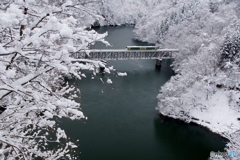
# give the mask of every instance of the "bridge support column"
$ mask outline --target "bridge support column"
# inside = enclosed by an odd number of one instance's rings
[[[156,68],[159,68],[160,70],[162,63],[162,59],[156,59]]]

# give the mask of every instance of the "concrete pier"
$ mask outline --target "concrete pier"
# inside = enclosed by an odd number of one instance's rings
[[[159,67],[160,68],[162,64],[162,59],[156,59],[156,67]]]

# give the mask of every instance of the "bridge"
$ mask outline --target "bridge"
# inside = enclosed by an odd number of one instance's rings
[[[118,49],[98,50],[92,49],[94,50],[88,50],[77,52],[74,54],[74,58],[80,59],[85,58],[95,60],[121,60],[140,59],[166,59],[173,58],[173,54],[174,54],[180,51],[177,49],[165,49],[147,50],[136,50]]]
[[[111,49],[105,50],[107,49],[101,50],[92,49],[94,50],[87,50],[74,53],[73,57],[77,59],[82,59],[101,60],[121,60],[140,59],[156,59],[156,66],[157,68],[161,67],[162,59],[168,59],[173,58],[173,54],[174,54],[180,51],[177,49],[157,49],[157,47],[153,46],[147,46],[149,47],[143,46],[130,46],[126,48],[128,49]],[[103,72],[104,70],[104,66],[102,69],[100,66],[100,71]]]

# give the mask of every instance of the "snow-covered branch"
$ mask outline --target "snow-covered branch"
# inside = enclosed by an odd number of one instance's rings
[[[96,71],[98,67],[105,65],[101,62],[84,59],[75,59],[71,56],[77,51],[87,49],[98,40],[108,45],[104,38],[107,34],[99,34],[92,30],[85,30],[85,26],[93,22],[82,23],[86,20],[81,15],[95,16],[95,12],[85,7],[77,0],[68,1],[65,3],[58,1],[47,1],[43,0],[35,1],[14,1],[6,0],[6,4],[1,2],[0,18],[1,22],[0,27],[0,122],[0,159],[8,158],[31,159],[35,158],[52,159],[60,158],[69,154],[72,148],[76,147],[67,137],[64,131],[58,128],[54,119],[65,117],[74,120],[84,118],[83,114],[80,110],[79,104],[70,98],[71,94],[75,94],[80,91],[64,81],[64,77],[71,76],[80,79],[82,75],[80,70],[91,70]],[[54,148],[50,147],[53,143],[59,144]],[[78,8],[70,7],[68,5],[78,6]],[[89,15],[90,11],[92,15]]]

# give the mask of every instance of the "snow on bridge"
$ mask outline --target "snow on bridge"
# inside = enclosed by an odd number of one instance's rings
[[[95,49],[91,50],[88,50],[77,52],[73,55],[74,57],[75,58],[80,59],[85,58],[95,60],[120,60],[139,59],[166,59],[173,58],[173,54],[175,54],[179,52],[179,50],[177,49],[165,49],[147,50],[136,50],[118,49],[107,49],[109,50],[103,49],[99,50],[101,49],[96,50]]]

